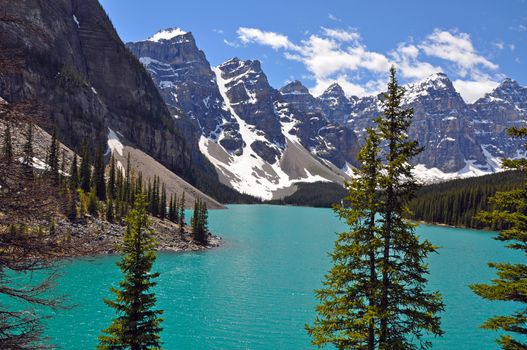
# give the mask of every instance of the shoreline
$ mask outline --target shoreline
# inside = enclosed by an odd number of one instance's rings
[[[88,217],[84,219],[72,222],[66,219],[59,221],[56,225],[56,231],[65,238],[74,249],[65,255],[72,258],[118,254],[120,253],[118,247],[121,243],[126,229],[126,226],[95,218]],[[156,251],[161,252],[194,252],[210,250],[225,245],[222,238],[213,234],[209,233],[208,243],[204,245],[196,243],[192,238],[190,226],[185,226],[185,232],[181,235],[179,226],[167,220],[161,220],[157,218],[151,218],[152,222],[151,228],[155,233],[155,237],[158,243]]]

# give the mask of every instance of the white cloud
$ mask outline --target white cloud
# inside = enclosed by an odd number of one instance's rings
[[[329,19],[333,21],[339,22],[343,21],[341,19],[337,17],[330,13],[329,12],[328,17]]]
[[[505,48],[505,44],[501,41],[497,41],[499,42],[495,42],[494,41],[493,46],[500,50],[503,50]]]
[[[420,61],[418,58],[420,51],[418,47],[412,44],[399,44],[398,48],[391,52],[391,54],[402,76],[406,78],[419,80],[424,79],[432,74],[439,72],[442,72],[442,69],[427,62]]]
[[[426,40],[418,46],[429,56],[435,57],[452,62],[457,68],[457,74],[464,77],[474,72],[478,72],[481,67],[493,70],[498,69],[498,65],[479,55],[473,46],[470,36],[466,33],[449,32],[436,29],[432,34],[428,36]]]
[[[325,35],[331,38],[345,42],[348,41],[358,41],[361,39],[360,34],[356,31],[352,30],[334,29],[333,29],[322,27],[322,29]]]
[[[223,40],[223,41],[226,45],[234,48],[238,48],[240,46],[237,42],[233,41],[230,41],[226,39]]]
[[[474,80],[462,80],[458,79],[453,81],[453,85],[467,103],[472,103],[497,87],[499,83],[495,81],[489,80],[483,80],[478,81]]]
[[[273,32],[265,31],[256,28],[252,28],[240,27],[237,32],[239,38],[241,42],[245,44],[255,42],[260,44],[269,46],[276,50],[281,48],[284,49],[290,49],[295,47],[289,40],[287,36]]]
[[[387,72],[391,65],[396,65],[405,83],[423,79],[436,72],[446,72],[454,81],[454,85],[467,102],[471,102],[493,89],[499,76],[496,72],[500,67],[477,52],[469,35],[455,31],[435,30],[422,41],[415,43],[399,43],[397,47],[386,54],[370,50],[364,44],[358,31],[351,29],[327,28],[322,26],[320,34],[312,34],[298,43],[294,43],[284,34],[242,27],[237,30],[239,42],[246,44],[255,43],[283,51],[286,59],[301,62],[310,74],[309,76],[315,83],[311,90],[313,94],[320,95],[331,83],[338,82],[348,95],[364,96],[380,92],[385,88]]]

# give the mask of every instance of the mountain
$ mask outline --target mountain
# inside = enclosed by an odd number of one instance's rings
[[[347,96],[341,86],[333,84],[320,96],[314,97],[300,81],[293,81],[277,90],[271,87],[259,61],[234,58],[213,68],[197,45],[193,35],[177,28],[160,31],[148,40],[126,44],[147,68],[166,102],[177,115],[180,122],[193,123],[194,131],[187,136],[215,166],[221,182],[239,191],[267,199],[287,196],[296,191],[299,183],[321,181],[342,183],[357,164],[356,157],[366,129],[374,124],[382,109],[381,95],[361,97]],[[508,78],[492,92],[472,104],[466,104],[445,73],[436,73],[421,81],[407,85],[403,105],[414,109],[415,114],[409,133],[425,150],[413,160],[417,177],[425,183],[487,174],[502,170],[500,158],[520,156],[518,142],[511,141],[506,134],[506,128],[524,124],[527,113],[527,91]]]
[[[84,139],[90,141],[92,145],[108,143],[109,130],[115,130],[123,141],[149,156],[161,165],[178,175],[191,185],[201,187],[217,198],[236,198],[237,194],[231,189],[220,184],[213,167],[202,154],[191,147],[183,135],[193,128],[187,123],[177,123],[147,71],[121,41],[105,12],[97,0],[25,1],[0,0],[1,15],[0,26],[0,96],[12,106],[19,109],[47,132],[55,128],[61,142],[74,150],[79,150]]]
[[[296,191],[298,183],[321,181],[342,183],[348,176],[342,168],[355,159],[357,142],[353,131],[330,123],[323,114],[316,114],[306,117],[307,113],[299,112],[298,108],[310,109],[313,102],[320,108],[318,101],[307,92],[308,101],[297,101],[299,94],[284,88],[279,91],[271,87],[259,61],[232,59],[216,67],[211,67],[204,54],[197,46],[192,34],[179,29],[172,28],[160,32],[152,38],[164,37],[158,40],[151,39],[127,44],[129,48],[147,68],[166,102],[172,109],[181,123],[192,123],[200,133],[187,133],[187,140],[204,154],[214,165],[221,181],[239,191],[266,199],[283,197]]]
[[[527,123],[527,88],[519,85],[516,81],[509,79],[505,79],[502,83],[491,92],[475,102],[471,107],[475,117],[471,120],[472,126],[477,130],[475,137],[486,153],[490,153],[494,157],[525,157],[526,153],[522,146],[523,142],[520,140],[513,140],[506,134],[506,129],[512,127],[525,127]]]

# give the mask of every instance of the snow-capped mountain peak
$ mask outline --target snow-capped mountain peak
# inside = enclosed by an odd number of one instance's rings
[[[170,40],[178,36],[184,35],[188,33],[187,32],[182,30],[183,29],[176,27],[172,27],[174,28],[169,28],[158,32],[148,39],[148,41],[156,42],[160,42],[162,40]]]
[[[289,83],[280,89],[280,93],[283,95],[288,94],[293,94],[300,95],[309,94],[309,91],[300,81],[296,80]]]
[[[337,82],[333,83],[320,95],[321,98],[326,97],[335,97],[346,96],[346,95],[343,89]]]

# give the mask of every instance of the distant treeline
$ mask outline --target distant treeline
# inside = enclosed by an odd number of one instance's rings
[[[436,223],[454,226],[474,228],[478,229],[485,228],[486,225],[474,219],[474,217],[479,211],[490,209],[488,199],[494,195],[497,191],[505,191],[513,189],[520,188],[525,185],[525,178],[519,171],[508,171],[495,174],[472,178],[455,180],[424,186],[417,191],[416,196],[409,204],[409,207],[413,213],[413,219],[430,223]]]
[[[298,184],[298,190],[291,195],[279,200],[273,200],[268,203],[272,204],[293,205],[315,207],[325,207],[327,208],[332,207],[333,204],[338,203],[346,196],[347,192],[345,188],[339,184],[326,182],[316,182],[314,183],[302,183]]]

